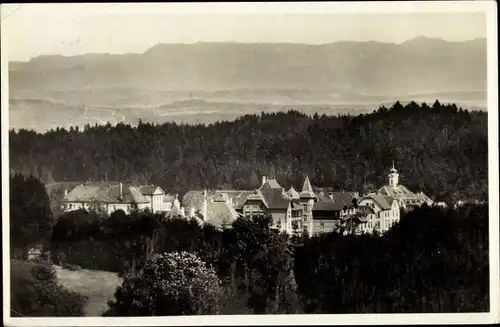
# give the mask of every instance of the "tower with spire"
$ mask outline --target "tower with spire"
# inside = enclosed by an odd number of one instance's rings
[[[303,212],[304,218],[303,223],[304,229],[307,230],[309,235],[312,235],[313,223],[313,217],[312,210],[317,198],[316,194],[314,192],[312,187],[308,176],[306,176],[300,196],[300,203],[303,207]]]
[[[389,186],[393,187],[397,187],[399,179],[399,175],[396,169],[395,168],[394,161],[393,159],[392,166],[392,167],[388,176],[389,180]]]

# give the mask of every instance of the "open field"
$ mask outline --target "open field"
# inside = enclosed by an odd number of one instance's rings
[[[58,266],[53,266],[56,270],[59,281],[63,286],[74,291],[81,293],[89,298],[85,308],[86,316],[100,316],[107,308],[107,301],[113,299],[116,287],[122,283],[122,279],[115,273],[100,271],[89,270],[71,271]]]

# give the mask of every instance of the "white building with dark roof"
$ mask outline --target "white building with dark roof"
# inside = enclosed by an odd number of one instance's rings
[[[367,213],[366,217],[366,221],[358,226],[361,231],[369,233],[375,231],[383,233],[390,229],[394,225],[400,221],[400,208],[399,201],[392,197],[378,194],[370,194],[359,200],[359,207]]]
[[[168,213],[172,208],[172,200],[159,186],[151,185],[134,186],[122,183],[86,183],[74,187],[70,192],[66,192],[63,201],[63,211],[72,211],[82,209],[90,210],[91,209],[98,209],[109,213],[120,209],[128,213],[137,210],[142,210],[147,209],[154,213]]]
[[[410,209],[417,206],[420,206],[425,203],[425,204],[432,205],[434,201],[422,192],[415,193],[409,190],[408,188],[401,184],[399,184],[399,174],[395,168],[394,163],[388,175],[388,185],[385,185],[378,190],[378,192],[380,195],[392,197],[399,202],[400,207],[404,209]]]
[[[62,210],[68,212],[82,209],[89,210],[93,209],[106,212],[110,214],[115,211],[120,209],[128,213],[134,210],[142,210],[150,207],[150,201],[142,194],[138,188],[120,183],[116,184],[98,183],[89,183],[87,184],[82,184],[73,188],[70,192],[66,193],[62,203]]]

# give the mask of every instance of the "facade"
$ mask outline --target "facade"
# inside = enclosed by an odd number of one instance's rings
[[[147,198],[150,203],[149,207],[152,212],[156,213],[165,212],[165,213],[170,211],[172,207],[174,199],[165,194],[161,187],[153,185],[143,185],[136,188],[141,192],[141,194]]]
[[[87,183],[75,187],[69,192],[65,192],[63,203],[62,210],[67,212],[81,209],[90,210],[92,209],[106,212],[109,214],[117,210],[122,210],[128,214],[135,210],[143,210],[147,209],[154,213],[170,212],[172,206],[171,197],[165,194],[160,187],[151,185],[139,186],[126,185],[122,183],[116,183],[112,184],[104,183]]]
[[[433,201],[426,195],[422,192],[415,193],[411,191],[403,185],[399,183],[399,175],[393,164],[393,166],[390,171],[388,175],[388,184],[382,187],[377,191],[380,195],[393,197],[397,201],[398,201],[401,208],[406,210],[410,210],[415,207],[423,205],[423,204],[432,205]]]
[[[242,211],[243,216],[250,218],[257,217],[262,217],[269,214],[272,216],[272,227],[285,232],[287,229],[292,227],[291,220],[291,208],[292,206],[290,197],[275,179],[268,179],[263,176],[263,183],[260,188],[256,190],[251,194],[247,196],[242,208],[243,212]]]
[[[66,212],[83,209],[88,210],[96,210],[106,212],[110,214],[115,211],[120,209],[127,213],[130,213],[135,210],[143,210],[150,207],[150,201],[135,187],[121,183],[117,184],[95,183],[90,183],[77,186],[68,193],[65,192],[65,196],[63,200],[62,210]]]
[[[360,224],[359,229],[364,232],[369,232],[376,231],[380,233],[384,233],[388,230],[400,220],[400,202],[392,197],[378,194],[371,194],[359,200],[359,205],[367,214],[367,221]]]
[[[347,203],[339,201],[335,201],[331,196],[320,196],[312,208],[313,222],[312,232],[309,234],[314,235],[337,231],[351,221],[351,219],[357,212],[356,208],[354,207],[352,203]]]
[[[242,190],[188,191],[183,198],[183,204],[189,211],[191,216],[197,216],[205,222],[211,222],[220,227],[230,227],[233,221],[239,217],[263,217],[269,214],[272,218],[272,227],[281,231],[285,231],[290,234],[299,233],[305,230],[311,233],[313,228],[312,209],[317,198],[312,189],[309,178],[305,179],[304,185],[300,194],[292,187],[287,191],[274,179],[268,179],[264,176],[260,187],[255,190]]]

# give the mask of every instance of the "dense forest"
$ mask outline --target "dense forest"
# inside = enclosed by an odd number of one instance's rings
[[[15,182],[18,186],[11,190],[11,212],[19,214],[11,216],[11,223],[19,226],[11,234],[11,244],[25,248],[31,246],[30,242],[42,243],[50,255],[44,260],[64,267],[92,269],[117,272],[125,278],[122,287],[117,288],[115,301],[111,302],[107,315],[122,315],[128,312],[140,315],[150,315],[166,311],[161,301],[173,301],[161,297],[157,288],[162,284],[141,276],[167,276],[155,262],[155,256],[166,253],[166,265],[185,251],[195,271],[205,271],[202,280],[198,280],[200,287],[216,277],[220,286],[217,290],[203,288],[193,300],[181,287],[189,284],[187,265],[180,273],[183,277],[181,285],[170,279],[164,282],[181,291],[176,297],[186,294],[177,314],[200,311],[199,296],[208,292],[213,302],[207,312],[230,314],[269,313],[335,313],[470,312],[489,311],[488,205],[467,205],[456,208],[423,207],[404,214],[400,222],[384,235],[343,235],[339,233],[330,233],[312,237],[306,235],[298,242],[291,242],[290,236],[270,228],[270,217],[254,219],[240,218],[233,223],[232,228],[221,231],[208,224],[201,226],[196,221],[182,218],[168,218],[146,212],[127,214],[117,210],[105,219],[95,212],[80,210],[59,215],[54,225],[51,210],[45,210],[49,201],[45,190],[34,177],[11,176],[11,184]],[[35,301],[21,302],[29,290],[24,284],[27,279],[37,287],[31,289],[41,297],[53,287],[61,293],[57,297],[44,300],[54,313],[61,298],[71,297],[74,308],[67,308],[74,314],[79,314],[81,298],[71,295],[51,282],[48,289],[40,276],[33,279],[24,265],[24,275],[11,275],[12,292],[18,313],[46,312],[45,307],[37,309]],[[52,233],[40,233],[38,239],[31,238],[35,230],[42,227]],[[34,206],[26,206],[23,199],[30,194]],[[34,225],[31,218],[39,214],[39,225]],[[158,302],[151,303],[149,295],[153,296]],[[194,299],[198,305],[190,307]],[[54,275],[49,271],[42,274]]]
[[[487,113],[464,110],[453,104],[442,105],[437,101],[431,106],[412,102],[404,106],[398,102],[389,108],[382,107],[370,114],[355,116],[307,116],[296,111],[243,116],[232,122],[219,122],[209,125],[187,125],[172,123],[157,125],[142,122],[137,126],[121,124],[114,126],[110,124],[52,130],[42,134],[26,130],[10,131],[10,162],[12,171],[35,175],[48,184],[56,182],[113,180],[136,183],[157,183],[167,192],[183,193],[191,189],[225,187],[239,189],[251,189],[258,186],[261,175],[274,176],[285,187],[292,185],[299,187],[307,173],[315,186],[364,192],[373,191],[385,183],[388,169],[394,159],[401,183],[415,191],[422,191],[439,201],[453,201],[463,198],[487,199]]]

